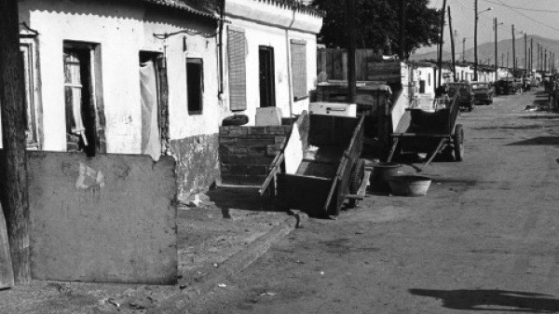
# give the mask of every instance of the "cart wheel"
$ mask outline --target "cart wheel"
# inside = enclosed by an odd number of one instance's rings
[[[454,151],[454,156],[456,161],[462,161],[464,156],[464,132],[463,127],[461,124],[457,124],[455,128],[455,131],[453,135]]]
[[[349,180],[349,190],[350,194],[356,194],[359,190],[364,176],[365,168],[365,160],[361,159],[357,159],[355,164],[352,169]],[[350,208],[354,208],[357,204],[357,200],[350,198],[348,206]]]

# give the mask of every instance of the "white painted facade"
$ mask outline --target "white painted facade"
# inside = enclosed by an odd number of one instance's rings
[[[458,81],[464,81],[471,82],[473,79],[473,70],[470,66],[466,65],[464,66],[460,65],[456,65],[456,73]]]
[[[225,17],[229,23],[224,27],[243,30],[245,34],[247,47],[246,64],[247,85],[246,98],[247,103],[246,110],[239,112],[249,116],[249,125],[254,125],[256,109],[260,107],[259,72],[259,46],[272,47],[274,53],[275,91],[275,101],[276,107],[281,109],[283,117],[298,114],[304,110],[308,110],[309,98],[295,101],[293,95],[290,43],[292,39],[305,41],[306,45],[307,87],[309,91],[315,88],[317,67],[317,48],[316,37],[322,26],[322,17],[317,14],[297,9],[278,1],[246,0],[226,0]],[[225,66],[224,85],[226,91],[223,103],[228,103],[228,67]],[[227,48],[223,51],[225,63],[227,60]],[[227,44],[226,33],[224,31],[224,44]]]
[[[25,22],[40,34],[34,39],[38,60],[37,73],[42,78],[40,88],[42,119],[38,121],[44,135],[41,150],[66,151],[66,144],[63,57],[63,45],[65,41],[71,41],[95,44],[99,47],[101,63],[97,65],[101,73],[107,153],[139,153],[141,142],[141,120],[139,70],[139,51],[162,52],[167,62],[170,139],[178,139],[201,134],[218,133],[219,119],[227,114],[227,109],[217,103],[217,72],[216,37],[205,38],[200,35],[190,35],[184,34],[172,36],[165,40],[157,39],[153,34],[163,34],[188,29],[211,33],[215,32],[216,24],[209,19],[206,23],[192,22],[192,15],[182,11],[182,19],[176,14],[169,14],[169,9],[156,9],[141,2],[93,1],[24,0],[19,2],[20,21]],[[204,104],[203,115],[189,115],[187,107],[185,58],[192,56],[204,59]],[[183,51],[186,39],[187,52]]]
[[[435,93],[435,81],[436,83],[435,75],[436,71],[434,66],[418,66],[414,68],[414,75],[413,75],[415,83],[417,93],[425,96],[434,97]],[[421,85],[425,86],[422,91]]]

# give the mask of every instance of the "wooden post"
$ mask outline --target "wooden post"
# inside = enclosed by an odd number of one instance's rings
[[[512,28],[512,49],[513,47],[512,52],[513,72],[513,77],[516,77],[516,58],[515,41],[515,27],[513,23]]]
[[[406,0],[400,0],[400,17],[399,44],[399,59],[402,61],[406,59],[406,36],[405,32],[406,18]]]
[[[456,69],[455,50],[455,46],[453,30],[452,26],[451,9],[449,5],[448,10],[449,27],[451,39],[451,43],[452,63],[452,68],[453,76],[455,83],[457,80],[456,73]]]
[[[499,80],[498,79],[498,23],[497,18],[494,18],[494,29],[495,45],[494,49],[495,61],[495,81]]]
[[[23,60],[20,54],[19,43],[18,0],[2,0],[0,4],[0,61],[0,98],[2,121],[4,156],[0,164],[3,176],[0,190],[0,194],[7,225],[15,283],[20,284],[28,283],[30,279],[29,246],[29,213],[27,175],[25,100],[25,96],[23,76]]]
[[[356,48],[356,38],[355,19],[356,13],[355,4],[355,0],[346,0],[347,8],[346,22],[347,27],[348,39],[348,65],[347,69],[348,81],[348,94],[347,99],[348,103],[354,104],[356,100],[356,66],[355,62]]]
[[[441,12],[441,20],[440,41],[439,49],[438,62],[438,66],[439,70],[438,75],[438,86],[442,86],[442,77],[441,72],[442,74],[441,68],[442,70],[442,59],[444,40],[444,29],[445,19],[446,5],[447,1],[443,0],[443,6]]]
[[[478,81],[478,64],[477,43],[478,22],[479,15],[478,17],[478,0],[475,0],[474,8],[475,12],[474,31],[474,74],[473,81]]]

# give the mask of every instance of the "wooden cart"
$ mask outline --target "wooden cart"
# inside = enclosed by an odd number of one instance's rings
[[[403,119],[409,119],[401,123],[395,133],[392,134],[393,142],[386,161],[391,162],[394,156],[397,151],[402,152],[427,153],[428,157],[426,162],[422,168],[426,167],[434,158],[438,153],[445,152],[449,155],[453,154],[456,161],[462,161],[464,157],[464,132],[462,124],[456,124],[457,117],[459,113],[459,108],[458,99],[456,96],[451,102],[442,109],[437,109],[433,111],[426,111],[422,109],[407,109],[408,112]]]
[[[364,160],[360,159],[363,145],[363,131],[364,117],[356,118],[308,114],[304,112],[295,123],[287,142],[272,164],[270,173],[260,189],[261,196],[268,192],[275,200],[275,204],[283,209],[299,209],[313,216],[337,216],[345,200],[349,200],[349,205],[354,207],[358,200],[363,199],[368,180]]]

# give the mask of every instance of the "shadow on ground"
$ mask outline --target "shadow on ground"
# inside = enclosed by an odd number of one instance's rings
[[[544,136],[540,137],[537,137],[530,139],[520,141],[511,143],[506,146],[553,146],[551,145],[559,146],[559,137],[555,136]]]
[[[261,197],[259,194],[258,189],[254,188],[241,188],[219,187],[219,186],[214,189],[210,190],[206,194],[215,205],[221,209],[224,218],[231,218],[229,210],[234,209],[252,211],[276,211],[268,195]]]
[[[549,295],[534,293],[513,291],[497,290],[440,290],[418,289],[410,289],[409,292],[414,295],[430,297],[442,300],[442,306],[449,309],[483,311],[501,311],[523,313],[552,313],[559,312],[559,300],[551,298]]]

